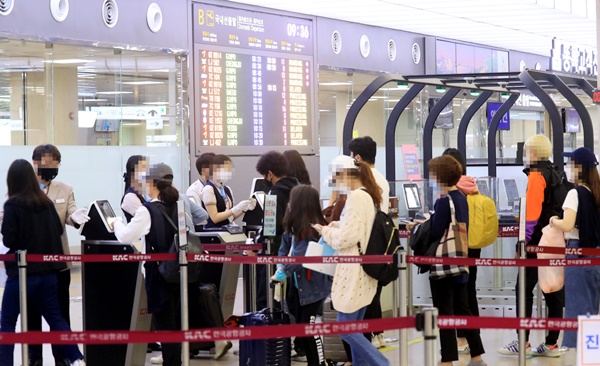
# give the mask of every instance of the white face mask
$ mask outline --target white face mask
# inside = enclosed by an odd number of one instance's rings
[[[214,180],[218,182],[223,183],[232,179],[233,173],[229,171],[216,171],[214,175]]]
[[[352,191],[350,187],[350,186],[343,182],[339,182],[334,185],[333,190],[339,193],[344,194],[348,194]]]

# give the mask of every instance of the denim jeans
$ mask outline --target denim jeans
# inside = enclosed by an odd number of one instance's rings
[[[389,360],[368,340],[360,333],[355,334],[345,334],[341,335],[341,338],[350,345],[352,356],[354,366],[369,366],[373,365],[382,366],[389,366],[390,364]],[[345,314],[347,313],[338,312],[337,320],[340,322],[349,321],[358,321],[363,320],[366,309],[366,307],[364,307],[353,313]]]
[[[57,278],[56,274],[27,275],[27,302],[29,307],[36,307],[49,325],[52,331],[71,331],[70,327],[61,314],[58,301],[57,288]],[[3,297],[0,320],[0,332],[4,333],[15,332],[16,323],[20,312],[19,291],[19,279],[16,277],[7,280]],[[14,365],[13,357],[14,349],[14,344],[0,346],[0,365]],[[76,345],[66,345],[62,347],[62,353],[71,363],[84,358]]]
[[[580,315],[597,315],[599,311],[600,297],[600,266],[593,266],[579,267],[567,266],[565,273],[565,318],[576,318]],[[563,347],[575,348],[577,344],[577,331],[564,331]],[[572,248],[579,248],[579,241],[572,239],[568,241],[567,247]],[[570,255],[566,258],[580,258],[580,256]]]

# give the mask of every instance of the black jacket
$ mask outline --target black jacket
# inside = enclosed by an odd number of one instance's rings
[[[283,177],[273,185],[271,189],[269,194],[277,196],[276,226],[276,234],[278,238],[284,233],[283,226],[283,220],[288,204],[289,200],[290,192],[292,188],[299,184],[297,179],[293,177]],[[275,253],[278,251],[274,251]]]
[[[56,255],[64,254],[61,238],[63,226],[53,204],[45,206],[33,207],[26,206],[10,197],[4,204],[4,216],[1,230],[4,245],[9,249],[9,253],[14,253],[18,250],[27,250],[29,254],[41,254]],[[54,273],[67,268],[66,263],[53,262],[43,263],[28,263],[27,274],[35,274]],[[13,278],[18,276],[18,270],[16,262],[8,260],[5,264],[8,277]]]

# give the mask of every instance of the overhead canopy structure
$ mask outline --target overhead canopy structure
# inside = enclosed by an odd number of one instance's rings
[[[398,121],[403,112],[427,85],[447,87],[446,91],[431,110],[423,127],[423,145],[424,179],[429,177],[427,162],[432,159],[433,147],[433,131],[437,118],[443,110],[456,96],[463,89],[479,91],[480,94],[462,116],[458,129],[457,147],[466,157],[466,134],[469,123],[475,114],[495,92],[510,94],[493,117],[490,124],[487,138],[488,142],[488,176],[496,177],[496,137],[499,123],[516,102],[522,92],[527,91],[538,98],[548,113],[552,129],[554,161],[561,161],[564,148],[562,119],[557,106],[549,93],[560,93],[573,107],[579,115],[583,128],[584,146],[594,150],[593,125],[588,111],[578,95],[585,94],[591,98],[597,86],[596,78],[591,77],[528,69],[521,72],[406,76],[395,74],[385,74],[376,78],[356,99],[349,110],[344,123],[343,134],[344,153],[349,154],[348,147],[356,119],[361,110],[373,95],[386,84],[392,82],[407,82],[413,85],[396,104],[389,115],[385,132],[386,158],[386,178],[390,181],[396,180],[395,138]]]

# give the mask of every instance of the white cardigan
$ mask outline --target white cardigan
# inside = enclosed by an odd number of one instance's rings
[[[362,189],[356,189],[349,194],[346,202],[343,220],[337,225],[324,227],[322,232],[324,240],[342,256],[356,256],[360,255],[357,244],[360,242],[363,254],[366,250],[375,217],[375,208],[371,196]],[[377,281],[365,273],[360,264],[338,264],[336,270],[332,287],[332,300],[334,308],[338,311],[344,313],[353,313],[370,304],[374,298],[377,288]]]

